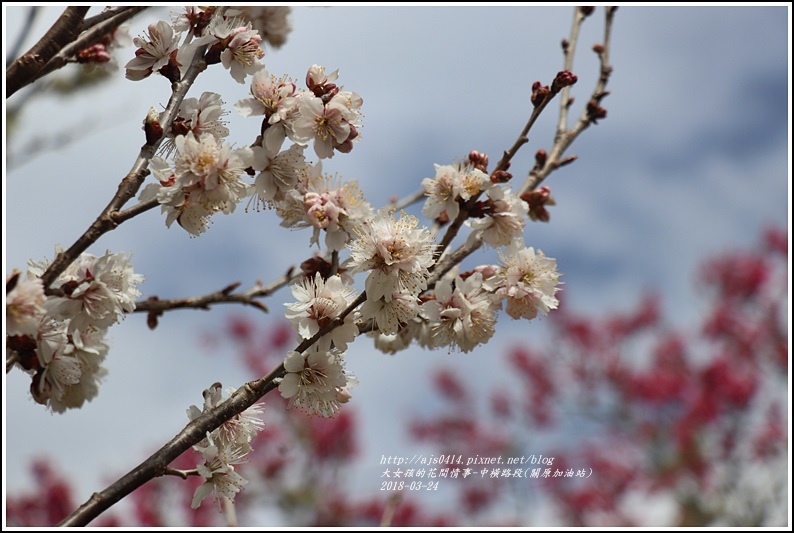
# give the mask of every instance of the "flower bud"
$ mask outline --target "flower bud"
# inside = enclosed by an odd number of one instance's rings
[[[597,44],[593,45],[592,49],[595,53],[599,54],[603,53],[605,49],[604,45],[603,45],[599,43],[595,43]]]
[[[487,154],[480,154],[477,150],[473,150],[469,153],[468,158],[471,164],[476,168],[484,172],[486,171],[488,164],[488,158]]]
[[[570,86],[574,84],[578,81],[578,77],[568,70],[559,71],[552,83],[551,88],[552,93],[557,93],[565,87]]]
[[[226,48],[222,43],[218,42],[210,47],[207,51],[204,57],[204,61],[209,65],[216,64],[221,62],[221,55],[222,51]]]
[[[144,121],[144,130],[146,138],[146,145],[153,146],[163,136],[163,129],[159,121],[159,115],[153,106],[151,107]]]
[[[596,100],[592,99],[588,102],[587,109],[587,113],[590,120],[593,124],[597,124],[597,120],[602,119],[606,117],[607,113],[606,109],[600,106]]]
[[[549,93],[549,86],[543,86],[537,81],[533,83],[532,90],[531,101],[534,107],[539,107]]]
[[[504,170],[497,170],[491,175],[490,179],[492,183],[506,183],[512,178],[512,174]]]
[[[582,15],[586,17],[591,15],[594,11],[595,10],[595,6],[579,6],[579,10]]]
[[[100,43],[98,43],[86,48],[78,51],[75,56],[78,63],[105,63],[111,61],[111,55],[107,50],[106,46]]]
[[[550,193],[550,189],[547,185],[536,190],[527,192],[521,195],[521,199],[528,203],[529,209],[529,216],[531,220],[546,222],[550,221],[550,215],[545,206],[557,205]]]
[[[540,149],[536,152],[535,156],[536,168],[542,168],[545,166],[547,159],[547,154],[544,149]]]

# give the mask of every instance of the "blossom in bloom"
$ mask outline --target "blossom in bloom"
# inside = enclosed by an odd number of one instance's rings
[[[248,195],[250,188],[240,177],[254,160],[253,150],[249,147],[234,149],[222,143],[212,134],[206,132],[197,138],[192,131],[175,138],[177,152],[173,170],[163,158],[153,158],[149,165],[159,183],[147,185],[140,194],[141,201],[149,201],[156,198],[167,215],[166,223],[169,227],[174,220],[194,236],[204,232],[212,214],[219,211],[227,214],[233,212],[241,199]]]
[[[35,336],[37,329],[40,315],[44,313],[43,305],[45,301],[45,297],[43,285],[40,279],[30,275],[23,278],[18,270],[11,276],[17,276],[13,289],[6,294],[6,335],[24,335]],[[9,283],[7,279],[6,286]]]
[[[319,242],[320,230],[324,230],[326,246],[332,251],[341,251],[347,242],[353,235],[354,229],[372,215],[372,209],[370,205],[365,199],[355,180],[349,180],[343,183],[339,179],[326,175],[321,175],[321,164],[319,161],[315,166],[308,169],[306,191],[303,197],[303,203],[306,213],[305,220],[315,229],[310,244],[315,244]]]
[[[73,334],[77,331],[88,332],[97,328],[104,329],[115,323],[127,313],[134,311],[136,298],[141,295],[137,287],[143,280],[143,276],[135,272],[127,257],[122,253],[113,254],[108,251],[99,258],[91,254],[84,253],[66,269],[53,284],[53,288],[61,289],[68,288],[63,296],[55,296],[47,299],[44,305],[46,312],[54,318],[61,320],[69,320],[69,334]],[[31,262],[29,268],[32,273],[40,277],[48,265]]]
[[[295,96],[296,84],[283,78],[277,78],[263,68],[253,75],[250,90],[252,97],[240,100],[235,104],[235,108],[243,117],[264,115],[267,123],[264,133],[264,145],[270,152],[278,152],[291,128],[291,123],[298,113],[298,100]]]
[[[94,329],[89,332],[78,332],[73,335],[67,335],[68,321],[56,320],[45,314],[40,316],[40,322],[36,336],[36,362],[29,370],[33,374],[31,392],[35,401],[47,406],[54,412],[62,413],[68,408],[78,408],[98,394],[98,383],[107,373],[102,364],[109,348],[104,342],[105,329]]]
[[[215,212],[190,199],[190,195],[184,193],[180,187],[175,185],[176,181],[176,174],[167,161],[159,157],[154,157],[150,162],[150,169],[159,182],[146,185],[139,196],[140,201],[144,202],[156,199],[161,205],[161,212],[166,214],[166,226],[171,227],[172,223],[176,221],[194,237],[203,233],[211,222],[210,217]]]
[[[482,240],[493,247],[516,245],[523,242],[523,231],[528,210],[528,206],[526,202],[502,187],[495,186],[486,190],[489,200],[486,204],[488,208],[484,217],[470,221],[471,228],[482,231]]]
[[[210,26],[210,33],[219,40],[223,48],[220,57],[221,62],[225,68],[229,70],[232,77],[239,83],[244,83],[246,75],[251,75],[264,67],[259,60],[265,55],[260,45],[262,38],[257,31],[253,29],[250,23],[243,25],[239,19],[233,18],[227,19],[216,16]]]
[[[207,496],[214,494],[220,505],[222,500],[227,500],[233,503],[235,495],[249,482],[233,469],[235,465],[245,461],[248,451],[242,447],[218,442],[209,432],[206,438],[207,446],[194,446],[203,456],[204,463],[197,466],[198,472],[206,481],[196,489],[191,504],[191,508],[196,509]]]
[[[286,195],[297,188],[299,176],[306,173],[308,165],[305,160],[303,146],[293,144],[289,149],[279,152],[273,152],[268,147],[254,147],[253,170],[262,170],[256,175],[252,192],[252,198],[256,198],[258,204],[270,207],[284,201]]]
[[[310,68],[307,80],[315,92],[301,93],[298,104],[299,114],[292,124],[292,138],[295,142],[306,143],[313,141],[316,154],[320,159],[333,157],[335,149],[346,154],[352,149],[353,141],[358,138],[359,116],[363,100],[357,93],[341,90],[334,84],[330,83],[331,79],[336,79],[337,71],[326,77],[324,67],[315,65]]]
[[[316,273],[314,278],[305,277],[292,285],[292,293],[298,302],[285,304],[287,308],[286,317],[296,328],[301,339],[311,338],[323,328],[334,321],[355,299],[355,291],[343,282],[340,276],[332,276],[324,281],[320,273]],[[347,343],[353,341],[358,334],[358,329],[354,321],[354,313],[350,312],[345,318],[344,322],[318,340],[316,348],[320,351],[330,351],[332,345],[343,352],[347,349]]]
[[[275,124],[280,121],[286,120],[295,103],[295,83],[284,78],[277,78],[264,68],[256,72],[251,80],[251,98],[244,98],[233,105],[243,117],[264,115],[270,125]]]
[[[197,139],[204,133],[210,133],[220,141],[229,135],[229,131],[222,117],[229,113],[222,108],[223,102],[219,94],[211,92],[205,92],[198,98],[185,98],[182,103],[169,131],[165,132],[165,139],[160,150],[168,156],[175,150],[175,138],[180,135],[184,135],[191,131]],[[160,113],[161,118],[164,113]]]
[[[372,319],[380,332],[389,335],[398,333],[402,327],[417,315],[420,309],[418,304],[416,295],[402,292],[396,292],[389,294],[389,299],[383,298],[374,299],[369,297],[362,305],[360,309],[360,315],[363,320]]]
[[[136,57],[128,62],[125,67],[127,80],[140,81],[170,63],[172,53],[177,51],[179,45],[180,35],[174,33],[173,29],[167,22],[159,21],[148,26],[148,37],[138,37],[133,40],[134,45],[138,47],[135,53]]]
[[[464,202],[490,188],[492,184],[487,174],[469,163],[457,163],[450,165],[434,165],[436,172],[435,178],[425,178],[422,183],[427,199],[422,211],[425,216],[434,220],[446,211],[448,217],[451,221],[459,215],[459,200]]]
[[[481,273],[475,273],[464,280],[459,277],[453,280],[449,277],[444,278],[436,284],[434,292],[435,299],[429,300],[422,304],[422,315],[427,321],[426,335],[429,347],[457,346],[464,352],[469,352],[478,345],[486,342],[493,336],[496,319],[496,310],[498,306],[492,294],[485,290]]]
[[[302,354],[296,351],[289,352],[283,363],[287,373],[280,381],[278,388],[283,397],[289,400],[289,407],[298,406],[314,414],[318,414],[325,417],[331,417],[339,411],[340,391],[348,386],[348,380],[345,375],[341,362],[343,353],[336,350],[328,352],[324,351],[313,351],[307,354]]]
[[[222,447],[240,448],[242,452],[251,451],[250,443],[264,425],[262,418],[264,408],[263,404],[254,404],[241,413],[226,421],[212,432],[213,439]],[[194,405],[190,406],[187,411],[188,419],[193,420],[217,407],[229,398],[237,390],[231,387],[227,388],[227,396],[224,397],[221,384],[216,382],[203,392],[204,402],[202,409]],[[205,438],[198,446],[210,446],[209,441]]]
[[[559,275],[557,271],[556,260],[546,257],[540,250],[536,252],[532,246],[506,254],[501,258],[504,264],[500,269],[492,282],[499,297],[506,298],[506,312],[514,319],[521,318],[534,319],[539,311],[545,316],[550,309],[556,309],[559,303],[555,295],[559,288]]]
[[[428,269],[434,262],[433,255],[436,248],[432,235],[425,227],[417,229],[418,221],[415,217],[404,214],[398,221],[386,211],[382,209],[377,216],[356,228],[357,238],[347,245],[351,251],[348,266],[352,272],[370,271],[365,283],[368,301],[383,298],[389,301],[394,293],[417,295],[426,287],[426,281],[429,273]]]
[[[198,138],[189,131],[187,135],[177,137],[175,141],[178,152],[175,161],[176,184],[195,201],[212,211],[221,211],[228,214],[232,212],[240,200],[247,195],[248,186],[240,177],[251,164],[253,159],[253,152],[251,148],[245,147],[233,150],[228,145],[220,144],[212,134],[204,133]]]

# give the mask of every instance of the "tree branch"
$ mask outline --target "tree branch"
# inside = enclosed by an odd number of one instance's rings
[[[122,24],[134,16],[148,8],[147,6],[127,7],[117,9],[112,15],[101,20],[97,19],[102,15],[92,17],[90,26],[87,20],[84,25],[86,28],[80,36],[71,44],[65,47],[52,58],[41,70],[36,77],[38,79],[64,66],[76,53],[97,43],[104,37],[115,30]]]
[[[618,7],[606,6],[605,11],[604,42],[596,48],[599,57],[601,69],[599,78],[588,102],[583,109],[575,125],[570,131],[557,132],[554,145],[548,155],[545,163],[541,169],[532,169],[517,193],[519,195],[537,188],[548,176],[552,172],[558,168],[573,161],[574,156],[563,158],[564,153],[581,133],[600,118],[604,118],[606,111],[600,107],[600,101],[609,94],[605,89],[609,78],[612,72],[612,68],[608,61],[613,17]],[[561,100],[561,106],[566,106],[566,97]],[[598,110],[603,111],[603,116],[597,116]],[[568,59],[566,55],[566,67]]]
[[[68,250],[59,254],[41,277],[45,289],[83,252],[104,234],[118,226],[119,222],[115,220],[116,213],[130,199],[136,195],[145,178],[149,174],[148,165],[163,140],[163,136],[152,145],[148,144],[143,145],[129,173],[122,180],[115,195],[97,218],[85,232]],[[187,92],[197,77],[208,66],[202,58],[207,45],[197,48],[190,66],[182,80],[172,84],[172,95],[160,121],[165,132],[169,129]],[[214,16],[222,16],[223,9],[219,9]]]
[[[90,7],[80,6],[71,6],[66,8],[59,18],[39,41],[27,52],[11,64],[6,73],[6,99],[12,95],[21,88],[34,81],[41,70],[53,56],[69,43],[75,40],[83,27],[83,20]]]

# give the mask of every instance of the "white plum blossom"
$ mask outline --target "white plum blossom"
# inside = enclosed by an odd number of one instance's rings
[[[289,407],[297,406],[306,410],[311,413],[327,417],[333,417],[339,410],[340,398],[346,400],[346,394],[339,395],[349,384],[341,363],[342,353],[335,349],[329,352],[321,351],[312,351],[307,354],[302,354],[296,351],[290,351],[284,361],[284,367],[287,373],[280,381],[278,388],[283,397],[289,400]]]
[[[340,276],[332,276],[324,281],[320,273],[316,273],[314,278],[305,277],[292,285],[292,293],[298,302],[285,304],[288,310],[285,315],[287,319],[291,321],[301,339],[308,339],[315,335],[322,328],[335,321],[340,314],[355,300],[356,295],[354,290],[343,282]],[[329,352],[332,346],[342,351],[346,351],[348,343],[353,341],[358,334],[358,329],[354,321],[354,313],[350,312],[345,318],[343,322],[317,341],[317,350]]]
[[[203,462],[197,465],[197,471],[205,479],[204,483],[196,489],[191,505],[194,509],[198,507],[204,498],[214,493],[217,500],[228,500],[233,503],[234,497],[248,481],[234,470],[234,465],[244,462],[248,454],[252,451],[251,442],[265,424],[261,419],[263,408],[262,404],[254,404],[241,413],[231,418],[210,433],[198,444],[192,448],[202,455]],[[223,397],[221,383],[215,383],[203,392],[204,404],[202,409],[192,405],[187,411],[188,419],[194,420],[203,414],[211,411],[227,400],[237,390],[233,388],[227,389],[228,397]]]
[[[348,265],[352,273],[369,271],[365,284],[368,301],[383,298],[389,301],[395,293],[416,295],[427,287],[428,268],[435,262],[433,257],[436,247],[432,235],[425,227],[417,229],[418,218],[404,214],[398,221],[385,210],[381,210],[376,217],[354,229],[358,237],[349,244],[350,258]]]
[[[218,143],[217,138],[206,132],[198,138],[190,131],[187,135],[176,137],[175,142],[178,151],[175,161],[176,184],[195,201],[211,211],[221,211],[227,214],[233,212],[238,202],[248,194],[248,186],[240,177],[251,164],[253,159],[253,152],[251,148],[245,147],[234,150],[228,145]]]
[[[14,288],[6,294],[6,335],[22,335],[35,336],[39,321],[38,317],[45,312],[43,307],[45,296],[43,285],[40,279],[29,274],[24,278],[18,270],[11,276],[17,276]],[[8,286],[8,279],[6,285]]]
[[[136,57],[128,62],[125,67],[126,71],[126,78],[135,81],[142,80],[168,64],[171,59],[171,54],[177,50],[179,46],[180,34],[175,34],[171,25],[163,21],[159,21],[148,26],[148,36],[137,37],[132,41],[137,48],[135,53]]]
[[[143,280],[142,276],[135,273],[126,255],[107,252],[99,257],[86,253],[81,254],[50,286],[56,294],[45,297],[40,278],[52,261],[29,261],[27,278],[18,280],[9,293],[7,303],[7,322],[10,327],[6,337],[7,358],[32,376],[31,393],[35,401],[44,405],[54,412],[62,413],[67,409],[80,407],[98,394],[99,381],[108,373],[102,365],[109,349],[105,339],[107,328],[135,309],[135,300],[140,294],[137,287]],[[64,250],[56,246],[56,255]]]
[[[388,298],[371,299],[368,294],[368,298],[362,305],[359,312],[362,319],[372,319],[380,332],[389,335],[398,333],[402,327],[418,314],[420,309],[416,295],[402,292],[389,293]]]
[[[169,227],[174,220],[194,236],[204,231],[212,214],[219,211],[227,214],[233,212],[242,198],[248,196],[251,187],[240,178],[253,163],[254,153],[250,147],[235,149],[218,141],[212,133],[203,133],[197,138],[192,131],[175,138],[176,153],[173,170],[163,158],[153,158],[150,163],[151,170],[160,183],[147,185],[140,194],[140,201],[150,201],[156,198],[167,215],[166,223]]]
[[[495,289],[496,295],[502,298],[506,298],[506,311],[508,315],[515,319],[521,318],[532,319],[536,317],[538,312],[546,315],[550,309],[556,309],[559,303],[555,295],[559,288],[560,283],[555,260],[546,257],[540,249],[536,252],[532,246],[505,254],[501,258],[504,265],[498,271],[497,275],[489,282]]]
[[[308,167],[304,155],[304,147],[293,143],[289,149],[276,153],[267,148],[255,147],[253,165],[254,170],[262,170],[256,175],[251,197],[256,199],[257,204],[271,207],[285,200],[285,196],[297,188],[299,177],[306,174]]]
[[[54,412],[62,413],[68,408],[78,408],[95,397],[98,392],[98,383],[107,373],[102,364],[109,348],[104,342],[105,329],[95,329],[90,332],[71,335],[67,334],[68,321],[56,320],[45,314],[41,318],[36,337],[36,366],[28,370],[33,374],[33,382],[31,392],[35,401],[47,406]],[[75,342],[75,337],[79,337],[79,343]]]
[[[248,452],[243,447],[219,443],[209,432],[206,438],[207,446],[194,446],[195,449],[201,453],[205,463],[197,465],[197,471],[206,481],[195,490],[190,508],[197,509],[206,497],[213,494],[220,505],[223,500],[227,500],[233,503],[235,495],[249,482],[234,470],[234,465],[244,462]]]
[[[333,157],[335,149],[346,154],[352,150],[354,140],[358,138],[360,110],[364,100],[356,93],[341,90],[331,80],[335,81],[338,71],[326,76],[324,67],[312,65],[306,78],[311,92],[301,94],[298,103],[299,115],[292,121],[292,140],[302,144],[313,141],[315,152],[320,159]]]
[[[49,297],[43,306],[49,315],[58,320],[69,320],[68,332],[73,335],[76,331],[88,332],[98,328],[104,329],[115,323],[127,313],[134,311],[136,298],[141,295],[136,286],[143,281],[143,276],[136,274],[126,255],[121,253],[112,254],[108,251],[99,258],[91,254],[84,253],[66,269],[52,285],[54,289],[64,290],[64,296]],[[42,275],[49,263],[40,263],[30,262],[30,271],[37,276]]]
[[[221,118],[229,112],[223,110],[222,106],[224,103],[219,94],[211,92],[203,92],[200,98],[185,98],[182,103],[169,131],[164,132],[165,138],[159,150],[169,156],[175,148],[175,137],[192,132],[197,139],[204,133],[210,133],[220,141],[229,135],[229,130],[226,126],[226,121]],[[164,113],[159,114],[159,120],[163,119]]]
[[[243,25],[242,21],[236,18],[227,18],[215,17],[210,25],[209,33],[219,40],[223,48],[220,54],[220,60],[224,67],[229,70],[232,77],[239,83],[245,83],[245,77],[255,73],[265,67],[259,60],[265,55],[260,45],[262,38],[257,31],[253,29],[250,23]]]
[[[276,78],[263,68],[253,75],[250,90],[252,97],[240,100],[235,104],[235,108],[243,117],[264,115],[267,122],[267,126],[264,133],[264,146],[271,152],[278,152],[288,134],[292,132],[291,123],[298,113],[298,100],[295,96],[296,84],[283,78]]]
[[[250,443],[264,425],[262,418],[264,408],[263,404],[254,404],[241,413],[224,422],[221,426],[212,432],[213,439],[222,446],[240,447],[244,451],[251,451]],[[217,407],[228,399],[237,390],[232,387],[226,389],[227,396],[223,395],[222,385],[216,382],[203,392],[204,402],[202,409],[194,405],[190,406],[187,411],[188,419],[193,420]],[[209,442],[205,438],[198,446],[208,446]]]
[[[502,187],[494,186],[487,190],[489,208],[486,212],[486,216],[470,221],[472,229],[481,231],[483,241],[493,247],[519,245],[523,242],[523,232],[528,212],[528,204],[520,198]]]
[[[342,250],[355,233],[355,228],[372,216],[372,208],[363,196],[355,180],[342,181],[339,177],[322,174],[322,164],[318,163],[304,167],[305,172],[296,174],[296,184],[294,189],[283,194],[274,204],[282,220],[281,225],[285,227],[298,228],[313,227],[313,232],[309,245],[319,244],[320,235],[324,230],[326,247],[333,252]]]
[[[314,167],[309,168],[308,177],[303,202],[306,213],[305,220],[315,229],[310,244],[315,244],[319,242],[320,229],[325,231],[325,242],[328,249],[332,251],[341,251],[347,242],[353,235],[355,228],[365,220],[371,217],[372,211],[370,204],[366,201],[355,180],[349,180],[342,183],[340,179],[326,175],[320,175],[321,163],[318,162]]]
[[[139,199],[144,202],[156,199],[161,205],[161,212],[166,214],[166,226],[170,228],[173,222],[177,221],[181,227],[187,231],[194,237],[203,233],[211,222],[210,217],[215,212],[190,199],[190,195],[185,193],[180,187],[176,186],[176,174],[167,161],[159,157],[153,157],[149,165],[153,175],[158,179],[159,183],[150,183],[142,189]]]
[[[435,178],[424,178],[422,183],[427,199],[422,211],[425,216],[434,220],[446,212],[448,218],[453,221],[459,214],[459,200],[464,202],[490,188],[492,184],[487,174],[469,163],[456,163],[451,165],[434,165],[436,172]]]
[[[427,321],[427,343],[431,348],[454,345],[464,352],[469,352],[477,346],[486,342],[493,336],[498,305],[491,294],[483,286],[483,279],[481,273],[475,273],[465,279],[445,277],[436,284],[434,292],[435,299],[427,301],[422,305],[422,315]]]

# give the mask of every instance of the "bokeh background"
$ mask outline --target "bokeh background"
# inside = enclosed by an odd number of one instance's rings
[[[749,244],[770,224],[790,228],[790,5],[750,7],[621,7],[616,15],[611,54],[614,69],[603,104],[609,117],[587,131],[568,152],[580,158],[547,180],[556,201],[549,224],[528,224],[526,242],[557,259],[565,284],[565,304],[583,312],[606,312],[630,308],[645,289],[660,292],[665,313],[684,328],[700,315],[693,271],[702,258]],[[364,127],[353,151],[324,162],[324,170],[357,181],[374,207],[416,191],[422,179],[434,175],[433,165],[463,159],[472,148],[491,155],[492,162],[513,142],[531,112],[530,87],[536,79],[548,85],[562,65],[560,42],[569,32],[573,7],[295,7],[290,18],[294,29],[281,50],[267,50],[264,62],[270,73],[291,75],[301,83],[310,64],[341,70],[338,84],[363,96]],[[187,406],[201,403],[201,391],[215,381],[237,386],[250,379],[230,354],[205,346],[203,332],[219,330],[231,313],[243,313],[265,323],[278,319],[291,294],[285,289],[266,301],[272,313],[219,305],[210,312],[183,310],[166,313],[155,332],[147,328],[144,315],[133,315],[109,330],[108,376],[97,398],[82,409],[55,416],[29,398],[29,377],[15,368],[4,382],[4,489],[9,492],[32,490],[28,466],[33,457],[50,456],[77,485],[81,502],[139,462],[184,426]],[[52,258],[55,244],[69,245],[88,227],[129,169],[143,141],[141,122],[151,105],[161,110],[169,98],[168,81],[158,76],[137,83],[124,79],[122,68],[110,81],[65,97],[39,94],[30,98],[11,136],[4,131],[3,216],[5,273],[24,268],[28,259]],[[145,279],[143,296],[182,297],[213,292],[236,280],[249,288],[258,278],[267,283],[311,255],[310,232],[281,229],[273,213],[240,210],[229,216],[217,215],[207,233],[195,239],[152,210],[103,237],[90,252],[126,252]],[[368,337],[359,338],[348,351],[347,368],[361,380],[348,407],[362,418],[361,466],[353,473],[350,490],[365,494],[378,490],[381,455],[411,455],[428,451],[406,438],[406,422],[433,402],[428,378],[433,369],[449,365],[477,384],[489,387],[506,379],[492,363],[510,344],[546,340],[543,320],[514,321],[502,313],[493,341],[469,354],[410,349],[391,357],[377,351]],[[242,146],[255,138],[260,121],[238,117],[231,105],[248,95],[248,85],[237,84],[219,64],[200,76],[189,97],[207,90],[221,93],[229,110],[230,141]],[[579,76],[572,116],[577,116],[595,84],[599,62],[590,48],[602,39],[603,13],[600,8],[584,25],[573,70]],[[531,166],[535,150],[551,147],[557,108],[549,108],[510,168],[520,180]],[[15,39],[29,8],[4,4],[4,48]],[[130,35],[139,35],[154,18],[168,20],[171,8],[159,6],[130,21]],[[25,49],[60,15],[62,7],[43,7]],[[495,253],[476,254],[470,264],[493,262]],[[131,46],[116,56],[122,67],[133,55]],[[25,89],[5,103],[10,107],[26,96]]]

